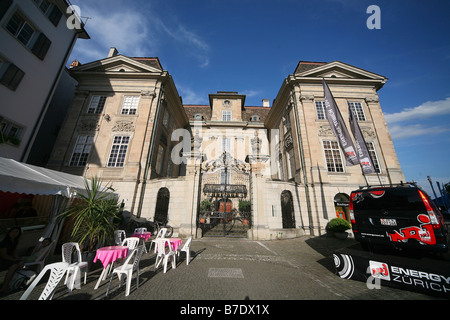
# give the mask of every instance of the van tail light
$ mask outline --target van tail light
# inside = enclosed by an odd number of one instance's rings
[[[349,210],[351,223],[354,224],[356,223],[354,215],[353,204],[353,200],[354,194],[351,194],[349,204]]]
[[[435,229],[440,228],[441,226],[438,217],[434,211],[427,198],[424,193],[420,190],[418,190],[420,196],[426,208],[428,216],[429,216],[430,220],[430,222]]]

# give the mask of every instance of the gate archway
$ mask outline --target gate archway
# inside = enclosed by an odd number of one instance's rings
[[[219,158],[206,162],[202,163],[202,176],[201,174],[202,188],[200,191],[200,203],[197,218],[197,224],[202,230],[203,236],[238,237],[247,237],[248,230],[251,228],[250,173],[250,165],[232,157],[228,152],[224,152]]]

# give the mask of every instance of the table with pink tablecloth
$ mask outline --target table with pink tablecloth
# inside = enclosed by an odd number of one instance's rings
[[[177,251],[182,242],[182,239],[180,238],[168,238],[168,239],[170,242],[173,250],[176,251]]]
[[[132,237],[137,237],[144,240],[144,241],[148,241],[151,237],[151,232],[144,232],[142,233],[133,233]]]
[[[108,246],[110,247],[105,247],[97,249],[96,255],[93,261],[94,263],[98,260],[102,261],[103,268],[104,268],[95,287],[97,289],[102,279],[105,280],[107,274],[110,267],[113,262],[119,259],[125,258],[128,253],[128,246]]]

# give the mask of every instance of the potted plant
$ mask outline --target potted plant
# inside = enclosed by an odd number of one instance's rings
[[[71,230],[70,241],[79,243],[80,248],[84,254],[86,261],[88,261],[90,267],[95,256],[95,250],[102,246],[109,245],[114,237],[114,231],[116,230],[119,219],[119,211],[120,205],[117,197],[113,195],[109,192],[111,186],[102,186],[102,182],[98,178],[94,177],[89,181],[85,179],[85,190],[86,194],[79,194],[79,198],[77,198],[69,209],[61,214],[64,217],[70,218]]]
[[[203,224],[206,223],[206,216],[208,211],[211,211],[212,206],[212,202],[210,200],[206,199],[204,200],[202,200],[200,204],[200,215],[199,222]]]
[[[346,231],[351,228],[351,224],[346,220],[342,218],[335,218],[330,220],[327,226],[327,231],[328,231],[334,234],[334,236],[338,238],[339,239],[345,239],[348,237],[348,233]]]
[[[240,201],[239,202],[239,212],[240,210],[242,217],[243,215],[243,224],[248,227],[249,223],[251,208],[251,202],[246,200],[242,200]]]

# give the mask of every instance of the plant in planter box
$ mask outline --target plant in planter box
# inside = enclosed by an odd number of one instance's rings
[[[243,220],[243,224],[248,226],[250,218],[251,214],[251,202],[246,200],[242,200],[240,201],[239,202],[239,210],[244,219]]]
[[[330,232],[334,233],[336,237],[341,238],[346,238],[348,235],[346,231],[350,229],[351,229],[351,225],[347,220],[340,218],[335,218],[330,220],[327,226],[327,230]]]
[[[79,194],[79,198],[75,200],[71,207],[65,212],[60,215],[71,219],[72,231],[70,235],[70,241],[78,242],[82,251],[87,252],[93,252],[99,247],[109,245],[113,238],[119,216],[119,211],[120,205],[117,197],[113,196],[110,192],[108,186],[102,186],[102,181],[93,176],[89,184],[88,180],[85,180],[85,190],[86,194]]]

